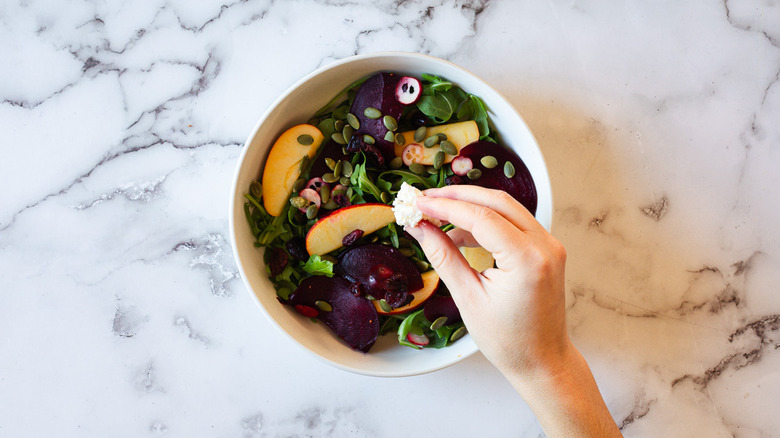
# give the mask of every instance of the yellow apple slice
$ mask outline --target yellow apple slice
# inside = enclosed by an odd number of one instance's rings
[[[481,247],[461,247],[460,250],[472,268],[478,272],[482,272],[494,266],[494,259],[491,253]]]
[[[272,147],[265,165],[262,178],[263,200],[265,208],[271,216],[279,216],[287,205],[294,184],[300,175],[300,164],[304,156],[311,158],[315,155],[324,138],[323,134],[314,126],[307,124],[301,124],[288,129],[276,141]]]
[[[474,120],[435,126],[427,128],[426,138],[438,133],[444,133],[449,141],[460,151],[465,146],[479,139],[479,131],[477,123]],[[417,162],[424,165],[432,165],[435,156],[441,149],[438,144],[430,148],[423,147],[423,155]],[[422,144],[422,142],[415,142],[414,137],[415,131],[408,131],[401,133],[405,141],[403,145],[396,143],[394,147],[395,156],[400,157],[406,145],[414,143]],[[444,162],[447,163],[451,162],[454,156],[446,154]]]
[[[378,313],[385,315],[398,314],[415,310],[425,303],[437,290],[440,281],[438,274],[432,269],[421,274],[423,282],[423,287],[409,294],[414,298],[409,304],[396,308],[389,312],[383,310],[377,301],[373,301],[375,307]]]
[[[390,205],[378,203],[366,203],[344,207],[318,220],[310,229],[306,237],[306,248],[310,255],[322,255],[341,247],[344,237],[355,230],[360,229],[367,235],[395,221],[394,214]]]

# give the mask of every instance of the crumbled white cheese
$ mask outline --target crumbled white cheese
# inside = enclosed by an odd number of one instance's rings
[[[405,182],[403,182],[393,202],[393,210],[395,217],[396,223],[403,226],[415,227],[422,219],[427,220],[436,225],[441,223],[437,219],[431,218],[423,214],[417,207],[415,203],[417,198],[424,195],[420,190]]]

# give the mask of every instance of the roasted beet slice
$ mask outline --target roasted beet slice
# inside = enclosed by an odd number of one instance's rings
[[[448,325],[461,321],[460,313],[451,296],[446,296],[436,295],[428,300],[424,305],[423,312],[425,318],[431,322],[442,316],[448,317],[445,324]]]
[[[422,278],[414,262],[392,247],[379,244],[366,244],[349,249],[341,254],[339,262],[335,267],[336,273],[350,281],[361,285],[364,292],[378,300],[383,299],[393,308],[399,307],[407,303],[410,293],[423,287]]]
[[[353,349],[364,352],[368,352],[375,342],[379,333],[379,320],[377,312],[373,304],[365,298],[356,296],[351,292],[352,284],[348,281],[339,277],[313,276],[303,280],[298,287],[290,296],[286,303],[292,306],[300,313],[306,316],[315,316],[324,323]]]
[[[341,145],[331,139],[322,145],[318,155],[312,163],[310,173],[310,177],[320,177],[323,175],[332,171],[326,164],[324,159],[330,158],[337,162],[340,160],[350,160],[349,156],[344,154]]]
[[[357,117],[360,124],[353,137],[361,140],[349,143],[352,149],[360,148],[374,154],[380,153],[383,158],[374,160],[381,166],[388,162],[394,157],[394,142],[385,140],[388,130],[383,120],[383,116],[391,116],[397,121],[401,115],[403,106],[396,97],[396,90],[400,77],[392,73],[382,72],[369,77],[360,87],[357,91],[351,107],[350,112]],[[380,115],[375,118],[369,117],[366,113],[367,107],[379,110]],[[373,145],[365,143],[362,139],[364,135],[369,135],[374,141]]]
[[[464,182],[488,188],[502,190],[508,193],[527,208],[534,215],[537,207],[537,194],[534,182],[530,173],[521,158],[508,148],[488,141],[476,141],[461,149],[459,156],[470,158],[474,169],[479,169],[482,175],[475,179],[463,178]],[[497,164],[491,168],[486,167],[482,159],[487,156],[493,156]],[[506,176],[504,168],[507,161],[511,163],[514,169],[514,174],[511,178]]]

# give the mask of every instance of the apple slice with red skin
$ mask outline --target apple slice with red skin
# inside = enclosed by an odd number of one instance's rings
[[[521,158],[509,149],[501,145],[487,141],[481,140],[472,143],[460,150],[459,157],[466,157],[471,159],[474,169],[481,170],[481,176],[474,180],[463,178],[463,182],[493,189],[503,190],[509,194],[528,209],[534,215],[537,207],[537,194],[533,178]],[[482,158],[489,155],[494,157],[498,163],[495,167],[489,169],[482,164]],[[505,175],[504,168],[506,162],[510,162],[515,170],[515,174],[510,178]]]
[[[390,205],[378,203],[363,203],[349,206],[336,210],[330,214],[319,219],[309,230],[306,237],[306,248],[310,255],[323,255],[340,248],[345,236],[358,229],[363,231],[365,236],[395,221],[394,214]]]
[[[424,285],[421,289],[411,292],[412,301],[407,304],[397,308],[393,309],[389,312],[382,309],[378,302],[374,301],[375,308],[379,314],[386,315],[391,315],[414,311],[424,304],[427,300],[431,298],[438,289],[440,281],[438,274],[433,269],[420,274]]]
[[[360,290],[378,300],[384,299],[391,308],[397,308],[407,304],[410,292],[421,289],[424,285],[421,275],[413,261],[393,247],[380,244],[367,244],[353,247],[343,252],[339,257],[339,263],[335,264],[334,272],[352,282],[357,284]]]
[[[313,276],[304,279],[285,303],[292,306],[299,313],[307,317],[315,317],[320,320],[353,349],[367,353],[376,341],[380,328],[378,315],[372,303],[365,298],[356,296],[351,292],[352,284],[345,279],[339,277]]]
[[[315,155],[324,138],[323,134],[314,126],[307,124],[300,124],[292,127],[280,135],[271,148],[263,172],[262,179],[263,201],[266,210],[272,216],[278,216],[285,210],[294,184],[300,175],[300,163],[304,156],[311,158]]]

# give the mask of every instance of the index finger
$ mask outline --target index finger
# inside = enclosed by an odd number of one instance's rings
[[[417,206],[424,214],[439,219],[448,221],[458,227],[471,233],[478,244],[494,255],[498,266],[507,269],[511,268],[514,264],[518,248],[525,248],[529,243],[529,237],[511,221],[491,208],[464,201],[441,197],[431,197],[423,196],[416,199]]]

